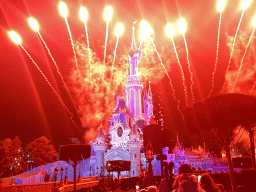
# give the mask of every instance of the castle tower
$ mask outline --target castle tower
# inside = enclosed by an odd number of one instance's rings
[[[146,125],[149,125],[150,118],[149,115],[149,110],[148,112],[149,106],[149,102],[148,95],[146,89],[144,89],[143,99],[144,113],[144,118],[146,122]]]
[[[145,88],[144,91],[143,99],[144,113],[144,118],[146,122],[146,125],[149,125],[150,123],[151,118],[155,117],[153,115],[153,107],[152,94],[150,84],[149,82],[149,87],[148,94]]]
[[[175,146],[173,150],[173,153],[176,155],[183,156],[185,151],[184,148],[184,146],[179,142],[178,133],[177,134],[177,141]]]
[[[126,102],[126,106],[128,106],[130,113],[131,116],[133,121],[142,118],[142,113],[141,98],[143,87],[140,82],[140,79],[138,75],[138,68],[139,60],[142,56],[141,51],[141,49],[137,49],[135,39],[134,32],[134,28],[133,26],[132,43],[128,56],[129,58],[129,62],[130,68],[129,73],[127,76],[127,81],[125,86]]]
[[[104,163],[104,154],[108,146],[106,142],[106,138],[102,130],[102,127],[101,127],[98,134],[97,135],[95,139],[96,139],[93,146],[96,154],[96,164],[95,169],[96,174],[100,175],[101,174],[105,174],[103,173]]]
[[[133,125],[129,135],[129,140],[127,144],[128,148],[130,151],[130,156],[131,166],[130,175],[131,177],[135,176],[139,176],[141,172],[141,157],[140,150],[142,146],[143,142],[140,138],[140,133],[139,135],[138,128],[134,125]]]
[[[153,113],[153,98],[151,89],[150,82],[149,82],[148,97],[149,102],[148,103],[148,114],[150,119],[154,116]]]

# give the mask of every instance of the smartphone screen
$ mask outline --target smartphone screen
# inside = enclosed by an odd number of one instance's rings
[[[198,175],[198,182],[200,182],[201,176],[202,175]]]

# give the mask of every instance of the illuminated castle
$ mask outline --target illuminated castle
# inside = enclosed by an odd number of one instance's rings
[[[125,92],[123,94],[119,86],[116,96],[116,106],[113,111],[112,115],[109,120],[109,133],[104,134],[101,127],[95,139],[97,140],[93,143],[92,142],[93,150],[92,156],[90,159],[90,166],[92,167],[94,175],[106,175],[107,173],[105,169],[106,165],[106,161],[113,160],[124,160],[131,161],[131,168],[129,175],[125,172],[121,173],[121,175],[133,176],[139,176],[142,168],[146,170],[146,159],[144,154],[141,149],[143,145],[143,126],[148,125],[153,117],[153,110],[152,93],[149,85],[148,91],[142,86],[138,74],[139,59],[142,57],[141,48],[137,49],[134,34],[134,30],[133,28],[132,44],[128,55],[130,67],[129,73],[127,76],[127,81],[124,88]],[[204,170],[214,172],[227,171],[228,169],[227,163],[216,157],[216,155],[204,152],[199,155],[194,153],[193,149],[187,148],[185,149],[179,141],[178,136],[176,145],[170,154],[168,147],[163,148],[163,152],[167,157],[167,162],[174,162],[174,174],[178,174],[178,169],[181,164],[185,163],[189,164],[197,170]],[[156,159],[156,155],[155,154],[152,162],[154,175],[160,175],[161,166],[160,161]]]
[[[111,160],[124,160],[131,161],[131,167],[130,176],[136,176],[140,175],[141,169],[141,162],[145,162],[144,154],[141,154],[141,150],[143,143],[143,132],[142,127],[149,124],[150,121],[153,117],[153,110],[152,95],[150,87],[148,91],[142,86],[138,73],[139,61],[142,57],[141,49],[136,47],[134,32],[134,27],[133,29],[132,42],[130,50],[128,55],[130,68],[127,77],[127,81],[124,89],[125,93],[122,92],[119,86],[116,96],[116,106],[113,111],[112,115],[109,120],[109,132],[105,135],[100,127],[100,129],[93,144],[93,149],[95,152],[95,157],[94,170],[96,174],[102,173],[104,176],[106,173],[103,169],[106,165],[106,161]],[[109,138],[110,143],[105,142]],[[109,144],[112,146],[108,148]]]

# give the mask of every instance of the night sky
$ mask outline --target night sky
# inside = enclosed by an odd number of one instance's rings
[[[93,120],[93,114],[83,114],[83,118],[87,117],[92,119],[93,123],[88,122],[83,124],[67,93],[45,48],[36,32],[32,31],[27,22],[29,16],[36,18],[40,26],[40,31],[60,69],[65,81],[69,86],[71,92],[77,88],[72,89],[72,76],[75,66],[72,60],[74,56],[65,21],[60,15],[58,9],[59,0],[45,1],[25,0],[21,1],[11,0],[0,1],[0,35],[1,39],[0,48],[0,126],[1,132],[0,137],[1,141],[7,137],[12,138],[17,135],[26,144],[41,136],[45,136],[53,141],[53,145],[67,144],[71,137],[84,138],[84,125],[88,126],[86,130],[90,128],[96,130],[100,123],[100,118]],[[117,55],[121,54],[124,49],[131,45],[132,23],[137,20],[136,31],[139,27],[139,22],[144,18],[154,30],[154,42],[158,51],[164,47],[168,50],[168,54],[174,54],[171,40],[165,35],[165,27],[168,22],[175,25],[181,16],[187,21],[186,40],[189,52],[189,58],[194,78],[194,90],[195,102],[206,98],[211,88],[211,80],[216,56],[218,27],[220,14],[216,11],[216,1],[193,0],[195,1],[180,0],[172,1],[168,0],[156,1],[135,0],[125,1],[94,1],[66,1],[70,13],[67,18],[74,41],[81,40],[86,41],[84,24],[79,20],[79,9],[81,5],[85,6],[89,13],[89,19],[87,25],[89,35],[90,47],[97,56],[98,60],[102,61],[103,57],[106,28],[106,23],[103,18],[103,12],[106,5],[112,6],[114,15],[109,25],[109,32],[107,50],[107,55],[113,55],[116,39],[114,32],[115,25],[119,22],[123,23],[125,28],[124,34],[120,37],[118,46]],[[147,67],[154,72],[154,68],[162,70],[161,77],[151,83],[153,93],[159,96],[162,101],[165,125],[171,129],[174,136],[179,132],[181,142],[188,146],[193,142],[183,126],[181,115],[177,109],[177,102],[173,99],[170,85],[156,54],[155,57],[156,63]],[[234,0],[228,2],[223,12],[220,33],[219,57],[215,77],[215,86],[212,95],[218,94],[222,88],[231,50],[227,45],[227,36],[234,36],[242,13],[240,6],[241,0]],[[183,112],[186,106],[180,68],[175,57],[171,62],[165,59],[169,56],[163,55],[163,63],[167,68],[175,90],[177,99],[180,100],[180,107]],[[74,115],[73,119],[76,125],[70,120],[70,115],[34,65],[24,51],[10,40],[8,34],[8,30],[15,30],[20,34],[23,40],[22,44],[36,62],[62,99],[69,110]],[[191,84],[184,42],[182,34],[177,34],[174,39],[184,71],[188,92]],[[249,37],[253,28],[251,22],[255,14],[256,1],[253,1],[249,8],[245,10],[244,16],[239,31],[246,31]],[[106,128],[107,115],[101,115],[102,119]],[[189,92],[189,104],[191,104],[191,93]],[[150,78],[146,78],[147,87]],[[236,54],[230,64],[236,59]],[[103,113],[109,113],[104,108]]]

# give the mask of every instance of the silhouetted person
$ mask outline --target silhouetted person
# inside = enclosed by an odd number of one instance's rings
[[[148,187],[147,192],[158,192],[158,188],[156,186],[152,185]]]
[[[221,192],[221,190],[219,188],[215,183],[210,175],[206,174],[202,175],[201,178],[200,183],[202,188],[207,192]]]
[[[201,187],[198,182],[197,179],[197,177],[195,177],[192,175],[186,174],[182,174],[179,179],[179,187],[172,192],[205,192]]]
[[[162,179],[159,186],[159,192],[168,192],[173,190],[172,186],[174,181],[174,176],[172,172],[174,164],[173,162],[170,162],[168,166],[167,164],[165,167],[165,178]]]
[[[193,177],[197,182],[197,177],[193,175],[192,174],[192,170],[190,166],[191,165],[186,164],[182,164],[179,168],[179,174],[176,178],[172,186],[174,190],[175,189],[178,189],[180,180],[180,177],[184,175],[187,175]]]

